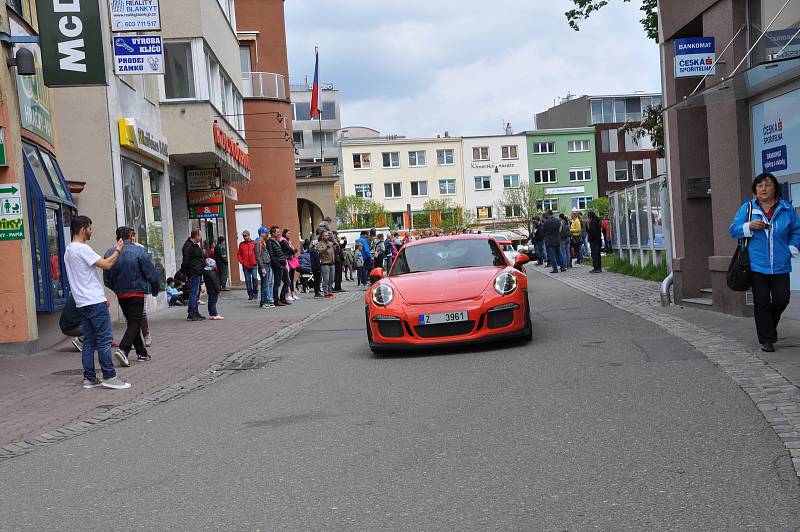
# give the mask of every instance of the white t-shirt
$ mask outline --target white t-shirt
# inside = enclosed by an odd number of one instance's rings
[[[101,258],[89,245],[73,242],[67,246],[64,259],[70,287],[73,297],[78,308],[106,302],[106,297],[98,268],[93,265]]]

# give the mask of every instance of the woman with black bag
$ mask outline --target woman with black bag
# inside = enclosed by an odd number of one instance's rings
[[[753,293],[754,315],[758,338],[762,351],[773,352],[777,338],[777,325],[790,300],[790,284],[791,260],[798,255],[800,244],[800,220],[792,205],[781,198],[781,188],[776,178],[771,173],[762,173],[754,179],[752,186],[754,198],[745,202],[738,211],[729,229],[730,234],[734,239],[745,240],[750,263],[750,280]]]

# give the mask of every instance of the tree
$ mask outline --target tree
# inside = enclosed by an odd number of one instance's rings
[[[610,0],[571,0],[576,7],[570,10],[565,13],[569,25],[576,31],[580,30],[579,24],[589,18],[591,14],[607,5]],[[647,37],[657,42],[659,37],[658,30],[658,19],[657,0],[642,0],[642,4],[640,9],[645,15],[640,22],[645,31]],[[622,0],[629,3],[632,0]]]
[[[544,190],[541,186],[532,185],[523,181],[518,187],[505,189],[501,198],[496,204],[499,216],[495,218],[506,218],[495,226],[504,226],[508,229],[517,229],[524,228],[525,234],[530,240],[530,221],[534,215],[541,214],[539,203],[545,197]]]
[[[428,199],[423,206],[423,211],[428,221],[428,225],[442,229],[446,231],[450,231],[466,226],[466,217],[463,207],[455,204],[450,198],[442,198],[440,199]],[[415,216],[415,228],[418,228],[416,221]]]
[[[588,209],[593,211],[601,218],[609,214],[609,199],[606,197],[602,197],[592,200],[588,205]]]
[[[663,107],[660,103],[655,106],[649,106],[644,110],[641,121],[639,126],[635,126],[631,121],[626,122],[620,129],[623,133],[632,133],[634,142],[638,145],[640,140],[646,135],[650,136],[653,147],[657,150],[659,157],[664,157]]]
[[[344,196],[337,201],[336,206],[337,228],[342,229],[356,228],[377,227],[385,225],[388,218],[388,214],[383,205],[372,200],[355,196]]]

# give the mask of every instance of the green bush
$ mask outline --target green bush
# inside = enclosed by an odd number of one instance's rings
[[[625,260],[620,259],[613,255],[603,257],[603,268],[608,271],[656,282],[661,282],[668,274],[668,268],[665,260],[662,260],[661,264],[655,265],[651,263],[644,267],[633,264]]]

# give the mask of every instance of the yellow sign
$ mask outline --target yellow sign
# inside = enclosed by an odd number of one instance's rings
[[[119,118],[118,122],[120,145],[137,152],[149,158],[162,163],[169,162],[169,157],[168,146],[165,138],[144,128],[137,125],[134,118]]]

